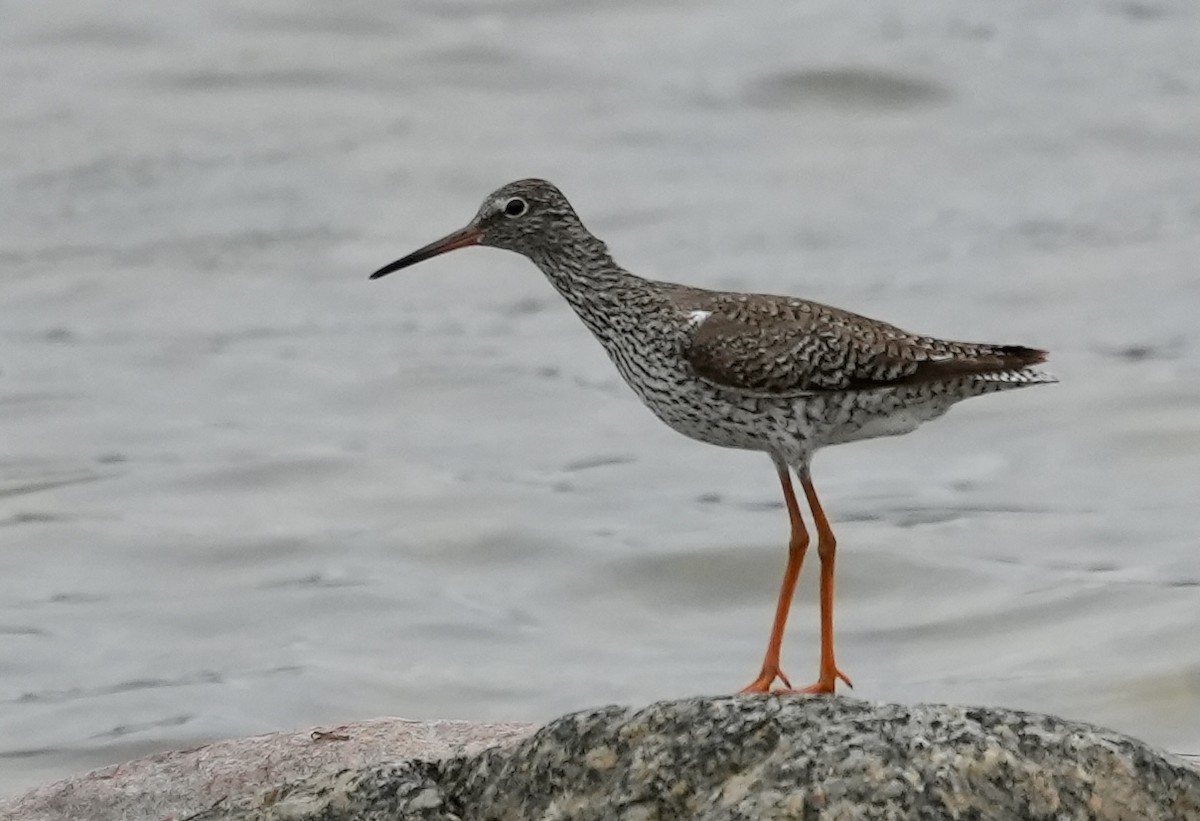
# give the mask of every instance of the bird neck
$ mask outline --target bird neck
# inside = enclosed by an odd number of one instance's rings
[[[610,328],[614,318],[629,312],[631,295],[644,291],[649,285],[648,281],[629,273],[615,262],[602,241],[588,234],[584,237],[573,237],[571,242],[556,246],[544,247],[529,255],[532,260],[591,330],[599,336],[603,336],[600,328]]]

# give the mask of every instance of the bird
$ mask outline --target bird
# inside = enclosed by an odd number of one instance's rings
[[[767,646],[759,672],[739,693],[835,693],[838,681],[854,686],[836,662],[834,635],[836,537],[813,484],[810,462],[821,447],[909,433],[964,398],[1058,381],[1053,375],[1033,367],[1047,360],[1047,351],[1024,346],[963,342],[910,333],[888,323],[820,303],[788,296],[720,291],[638,277],[615,262],[605,243],[590,232],[561,191],[547,180],[531,178],[508,183],[487,196],[468,225],[373,272],[373,280],[453,250],[479,245],[520,253],[536,265],[600,343],[626,384],[663,423],[689,438],[717,446],[761,452],[770,457],[779,481],[790,526],[786,563]],[[798,477],[816,532],[820,569],[819,602],[820,649],[818,677],[813,684],[795,689],[779,662],[790,609],[810,539],[791,476]]]

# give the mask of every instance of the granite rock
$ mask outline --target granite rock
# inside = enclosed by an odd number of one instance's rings
[[[1127,736],[1054,717],[1002,709],[933,705],[875,704],[840,698],[755,696],[687,699],[638,708],[607,707],[564,716],[519,742],[468,756],[340,770],[213,808],[194,821],[562,821],[784,821],[992,819],[1122,821],[1187,821],[1200,818],[1200,770]]]
[[[332,769],[363,768],[398,759],[431,760],[473,755],[490,746],[509,743],[529,735],[537,728],[528,724],[434,720],[428,721],[383,718],[307,731],[280,733],[221,741],[183,750],[164,752],[41,786],[10,801],[0,801],[0,821],[166,821],[196,817],[208,808],[234,802],[240,797],[258,795],[278,784],[298,781]]]

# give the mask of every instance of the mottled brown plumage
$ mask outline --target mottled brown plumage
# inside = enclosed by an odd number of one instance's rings
[[[760,294],[724,294],[695,290],[693,299],[682,299],[696,310],[711,312],[697,327],[683,353],[699,375],[718,384],[739,389],[777,393],[861,390],[1003,371],[1015,371],[1045,361],[1046,352],[1024,347],[955,342],[911,334],[886,323],[811,301]]]
[[[708,444],[767,452],[777,469],[791,526],[787,565],[768,648],[759,675],[743,692],[768,692],[777,679],[792,687],[778,664],[790,603],[809,541],[789,472],[796,470],[817,530],[821,572],[821,661],[818,682],[803,691],[833,693],[837,678],[849,683],[834,659],[833,622],[835,539],[810,478],[811,456],[823,446],[909,432],[964,398],[1056,380],[1030,367],[1046,359],[1044,351],[1018,346],[958,342],[911,334],[889,324],[836,308],[791,297],[720,292],[637,277],[615,263],[604,244],[586,229],[565,197],[547,181],[532,179],[507,184],[489,196],[466,227],[373,273],[373,279],[453,249],[483,244],[522,253],[537,265],[599,341],[626,382],[654,414],[678,432]]]

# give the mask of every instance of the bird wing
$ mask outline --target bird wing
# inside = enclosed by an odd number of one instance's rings
[[[717,385],[756,392],[779,393],[859,390],[1017,370],[1045,359],[1046,353],[1029,348],[957,342],[913,335],[891,325],[820,304],[777,297],[751,297],[744,301],[727,304],[711,304],[692,312],[692,330],[684,345],[683,355],[700,376]]]

